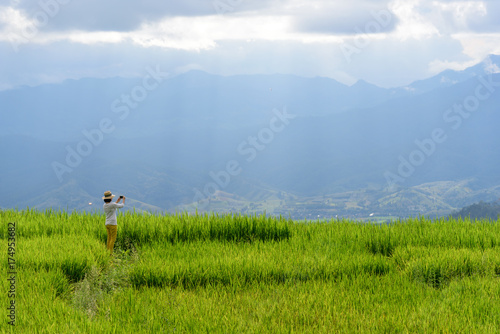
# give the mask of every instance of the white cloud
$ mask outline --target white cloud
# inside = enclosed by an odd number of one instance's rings
[[[158,22],[142,24],[137,30],[129,32],[85,31],[40,31],[34,36],[30,38],[23,33],[24,29],[32,23],[21,16],[15,34],[10,36],[17,36],[19,44],[32,43],[38,43],[45,44],[63,41],[68,41],[85,44],[120,43],[128,41],[142,47],[156,47],[196,51],[212,49],[216,47],[217,41],[226,40],[236,40],[245,41],[249,40],[278,41],[288,40],[304,43],[321,43],[342,42],[341,37],[306,33],[293,31],[292,18],[288,16],[256,16],[244,15],[223,17],[216,15],[212,16],[166,18]],[[3,41],[11,40],[4,35]]]
[[[2,32],[0,35],[0,40],[5,40],[9,38],[13,38],[13,34],[21,35],[23,34],[23,30],[33,24],[33,21],[26,17],[22,12],[11,7],[5,7],[0,6],[0,23],[2,23]]]
[[[445,13],[450,13],[457,23],[462,25],[466,25],[468,18],[472,15],[486,16],[487,12],[485,3],[481,1],[456,1],[443,3],[438,1],[432,1],[432,6]]]
[[[486,73],[492,74],[496,74],[500,73],[500,67],[496,64],[491,64],[488,66],[486,66],[485,71],[486,69]]]
[[[432,61],[431,61],[429,65],[429,73],[432,74],[437,74],[445,70],[449,69],[457,71],[460,71],[477,64],[477,60],[459,61],[451,61],[436,59]]]
[[[453,38],[461,42],[463,49],[463,53],[468,56],[474,59],[482,59],[489,54],[500,54],[500,32],[498,33],[462,33],[453,35]]]
[[[395,0],[390,7],[391,9],[399,19],[399,23],[393,35],[401,40],[416,39],[418,40],[431,38],[435,36],[439,36],[439,31],[426,17],[419,12],[418,8],[421,4],[421,0]]]
[[[47,37],[46,41],[67,40],[71,42],[91,45],[92,44],[107,43],[112,44],[124,42],[126,39],[127,35],[123,33],[117,32],[91,32],[75,31],[68,34],[51,34]]]
[[[448,2],[436,1],[432,1],[432,2],[421,7],[421,11],[425,12],[430,22],[439,29],[440,33],[445,34],[453,34],[459,32],[469,31],[471,28],[471,21],[484,19],[488,12],[487,7],[483,1],[452,1]]]

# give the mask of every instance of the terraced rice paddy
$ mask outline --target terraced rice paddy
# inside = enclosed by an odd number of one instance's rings
[[[9,234],[8,223],[16,222],[16,276],[15,293],[16,317],[15,326],[9,325],[7,315],[9,281],[2,279],[2,297],[5,315],[0,328],[4,333],[195,333],[199,332],[222,333],[333,333],[406,333],[497,333],[500,327],[500,223],[496,221],[478,221],[410,219],[386,225],[362,224],[346,220],[300,223],[286,219],[258,216],[206,215],[190,216],[183,214],[169,215],[119,214],[118,241],[114,257],[110,257],[105,249],[106,233],[103,214],[24,210],[0,210],[2,225],[0,232],[6,253]],[[6,278],[9,267],[6,255],[2,269]]]

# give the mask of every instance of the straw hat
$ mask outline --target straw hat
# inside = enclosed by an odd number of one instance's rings
[[[111,191],[107,191],[104,193],[104,197],[101,198],[104,199],[111,199],[115,197],[116,196],[112,194]]]

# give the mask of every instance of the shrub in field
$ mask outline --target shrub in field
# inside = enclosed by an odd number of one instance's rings
[[[72,300],[74,307],[85,312],[91,319],[96,315],[98,310],[98,306],[101,301],[103,297],[103,291],[101,287],[102,281],[100,275],[100,271],[97,267],[92,267],[86,274],[84,279],[76,285],[74,294]]]
[[[381,232],[377,234],[371,236],[366,242],[366,246],[369,251],[373,254],[380,254],[384,256],[391,257],[394,251],[395,247],[394,242],[391,238],[390,231],[383,233]]]
[[[94,266],[87,271],[83,280],[75,284],[75,290],[73,295],[72,302],[74,307],[83,311],[91,318],[95,317],[100,305],[106,294],[113,294],[131,285],[129,273],[132,264],[136,259],[136,252],[128,250],[126,252],[119,248],[116,248],[113,259],[104,269],[100,269]]]

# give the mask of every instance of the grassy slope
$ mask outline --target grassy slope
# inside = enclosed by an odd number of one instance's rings
[[[347,221],[333,221],[329,223],[302,224],[260,217],[204,216],[151,216],[127,214],[119,217],[119,242],[116,257],[110,261],[104,249],[105,232],[102,215],[27,211],[0,211],[3,225],[0,236],[6,243],[7,222],[17,222],[17,244],[16,248],[17,272],[16,301],[17,321],[16,332],[38,333],[185,332],[387,332],[391,333],[414,332],[495,333],[500,325],[500,235],[499,222],[433,221],[417,219],[386,225],[357,224]],[[12,330],[4,320],[0,326],[2,333]],[[2,291],[8,291],[8,281],[2,280]],[[3,294],[2,305],[8,305],[7,295]],[[7,268],[5,259],[2,269],[5,278]]]

